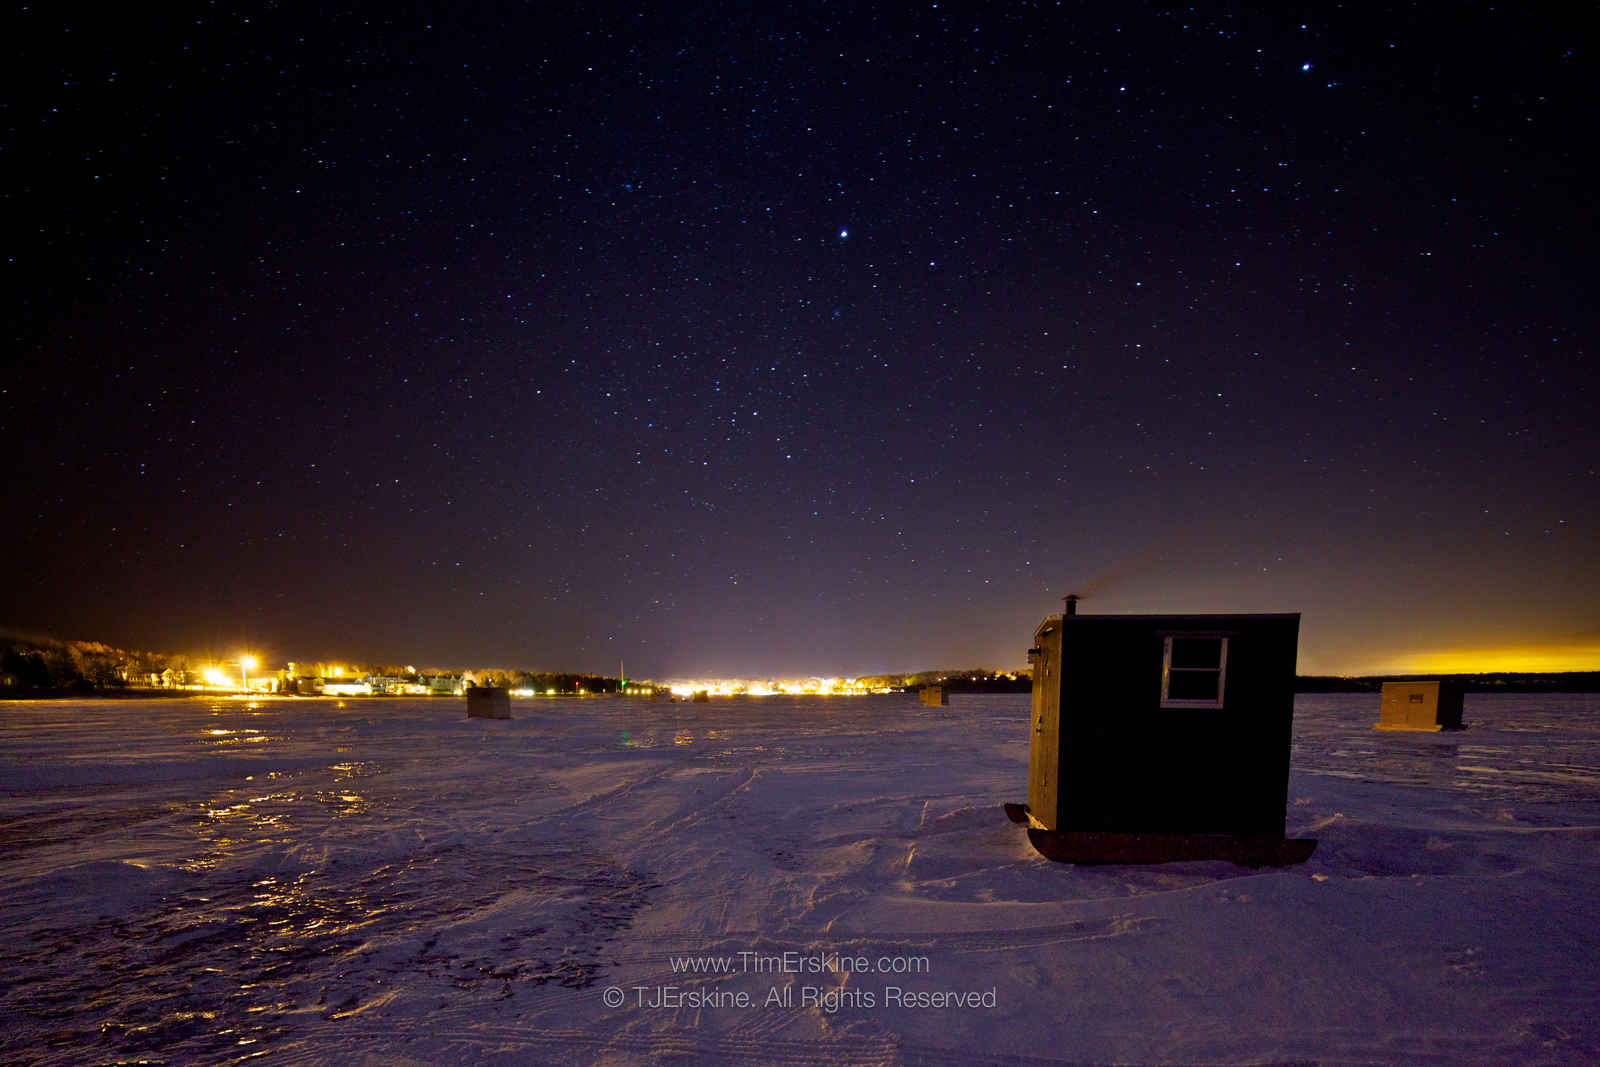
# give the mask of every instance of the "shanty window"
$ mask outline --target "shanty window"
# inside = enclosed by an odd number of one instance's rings
[[[1164,638],[1161,702],[1162,708],[1222,708],[1224,693],[1228,638],[1224,636],[1204,635],[1169,635]]]

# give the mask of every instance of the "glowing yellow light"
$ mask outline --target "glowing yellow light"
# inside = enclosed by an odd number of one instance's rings
[[[232,687],[232,681],[220,668],[210,667],[202,670],[202,677],[208,685],[219,687]]]
[[[1590,671],[1600,669],[1600,645],[1554,644],[1542,646],[1507,646],[1476,649],[1461,649],[1423,653],[1398,658],[1385,667],[1385,672],[1408,673],[1462,674],[1505,672],[1524,672],[1528,673]]]
[[[258,665],[258,660],[254,656],[246,654],[242,656],[240,661],[242,667],[248,670],[255,669]]]

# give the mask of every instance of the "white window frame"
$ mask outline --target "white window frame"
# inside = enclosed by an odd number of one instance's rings
[[[1228,645],[1229,639],[1227,634],[1207,633],[1179,633],[1164,634],[1160,708],[1195,708],[1218,709],[1224,707]],[[1171,666],[1173,638],[1192,639],[1212,639],[1220,642],[1219,665],[1215,668],[1175,668]],[[1215,699],[1177,699],[1168,697],[1171,674],[1175,671],[1182,673],[1214,672],[1217,677],[1217,695]]]

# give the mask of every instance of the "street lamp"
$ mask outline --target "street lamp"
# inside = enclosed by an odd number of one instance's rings
[[[241,688],[247,690],[248,686],[247,673],[248,669],[255,668],[258,664],[256,658],[250,655],[243,655],[240,660],[241,670]]]

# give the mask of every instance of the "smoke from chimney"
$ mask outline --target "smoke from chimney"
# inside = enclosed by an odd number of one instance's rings
[[[1114,560],[1086,579],[1074,582],[1076,589],[1073,595],[1079,598],[1099,596],[1111,588],[1118,589],[1136,579],[1157,571],[1159,566],[1166,558],[1165,548],[1171,539],[1164,538],[1138,551],[1127,554]]]

